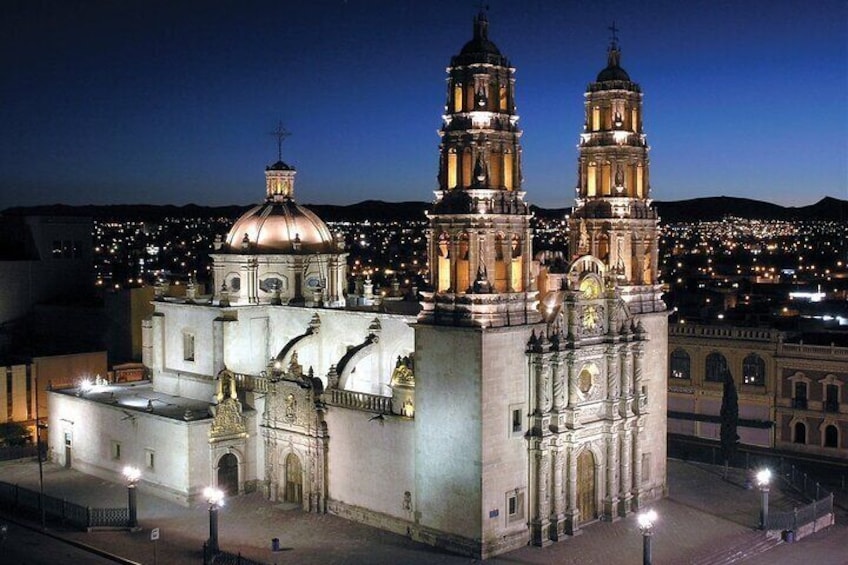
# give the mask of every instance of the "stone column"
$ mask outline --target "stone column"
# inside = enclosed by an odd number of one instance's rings
[[[450,264],[451,268],[450,287],[454,293],[464,292],[465,289],[457,289],[458,279],[459,247],[459,234],[453,233],[455,234],[451,234],[450,245],[450,258],[451,256]]]
[[[632,350],[628,348],[624,357],[621,369],[621,415],[626,417],[630,412],[630,402],[632,398]]]
[[[568,444],[566,448],[567,458],[567,482],[568,486],[566,499],[567,499],[565,518],[565,533],[569,535],[577,535],[582,533],[579,528],[579,524],[580,518],[577,506],[577,458],[574,444]]]
[[[607,398],[612,401],[614,406],[620,394],[620,389],[618,359],[618,353],[616,345],[609,345],[606,352],[608,383],[608,387]]]
[[[606,496],[604,502],[604,514],[607,519],[615,522],[618,518],[618,505],[619,501],[618,494],[618,440],[615,428],[614,427],[606,438],[606,468],[607,472],[606,485]]]
[[[632,431],[630,427],[626,425],[621,436],[621,450],[620,473],[621,483],[619,496],[620,500],[619,515],[623,517],[627,515],[631,510],[632,492],[632,458],[633,454],[632,439]]]
[[[573,352],[569,352],[566,356],[567,369],[566,372],[568,392],[568,408],[575,409],[578,403],[579,399],[577,391],[577,387],[575,371],[575,355]]]
[[[632,475],[633,481],[631,486],[632,502],[632,507],[636,509],[640,508],[642,503],[641,497],[642,489],[642,448],[640,435],[643,429],[637,424],[634,434],[631,430],[633,460],[632,461]]]
[[[643,380],[643,369],[644,347],[641,343],[635,345],[633,349],[633,379],[634,395],[635,399],[634,404],[634,412],[642,414],[642,408],[640,404],[640,400],[642,392]]]
[[[468,269],[469,273],[468,272],[469,287],[473,288],[477,277],[477,272],[480,261],[480,255],[482,251],[480,248],[480,234],[475,230],[470,230],[469,233]]]
[[[553,480],[553,491],[551,511],[551,521],[550,536],[552,540],[556,541],[562,538],[564,531],[564,505],[565,499],[563,489],[563,454],[561,445],[555,445],[552,450]]]
[[[516,292],[512,285],[513,262],[512,251],[512,238],[514,234],[511,232],[504,236],[504,238],[501,243],[501,250],[506,272],[506,292]]]
[[[551,373],[553,392],[553,412],[560,412],[565,405],[565,385],[564,381],[565,377],[563,369],[562,355],[558,353],[552,358],[551,369]]]
[[[535,473],[536,482],[535,503],[536,510],[531,521],[531,533],[533,545],[544,546],[551,544],[550,537],[547,533],[550,525],[550,496],[549,489],[550,467],[550,458],[547,447],[540,442],[534,451]]]

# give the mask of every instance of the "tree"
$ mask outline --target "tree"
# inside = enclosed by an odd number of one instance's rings
[[[730,461],[735,454],[738,446],[739,438],[737,431],[739,416],[738,396],[733,378],[729,370],[725,368],[724,374],[722,402],[720,410],[720,433],[721,451],[725,466],[725,478],[727,474],[727,469]]]
[[[29,429],[25,426],[19,423],[13,422],[9,422],[0,424],[0,445],[9,446],[22,446],[27,444],[31,439],[31,434]]]

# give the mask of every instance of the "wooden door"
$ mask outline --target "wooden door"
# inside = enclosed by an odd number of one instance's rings
[[[236,496],[239,492],[239,480],[238,461],[235,455],[229,453],[222,456],[218,464],[218,477],[217,486],[229,496]]]
[[[593,521],[597,519],[596,498],[595,471],[595,463],[593,454],[590,450],[586,449],[578,456],[577,467],[577,506],[580,512],[580,523],[583,524]]]
[[[291,453],[286,457],[285,471],[286,475],[285,486],[285,502],[302,503],[302,469],[301,464],[298,458],[295,454]]]

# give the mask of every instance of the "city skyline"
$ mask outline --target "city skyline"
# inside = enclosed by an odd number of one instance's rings
[[[444,68],[470,37],[477,3],[335,1],[284,7],[271,3],[214,3],[199,10],[194,4],[79,2],[33,5],[21,2],[4,9],[3,42],[9,58],[2,63],[7,89],[0,116],[8,131],[0,145],[0,209],[15,205],[132,203],[224,205],[259,201],[263,194],[262,168],[277,159],[276,140],[269,134],[280,120],[293,135],[283,144],[283,159],[299,169],[295,194],[300,202],[347,204],[371,198],[389,201],[431,200],[437,167],[440,119],[445,97]],[[799,2],[746,2],[743,6],[657,2],[638,7],[625,3],[563,5],[541,0],[518,6],[501,0],[489,3],[490,37],[516,68],[516,97],[522,130],[524,187],[529,202],[549,208],[573,205],[578,135],[582,128],[582,96],[586,86],[605,65],[610,23],[617,22],[623,66],[645,91],[646,131],[651,150],[652,196],[661,201],[720,195],[758,199],[789,206],[810,204],[826,196],[848,198],[848,68],[848,7],[842,2],[822,2],[812,11]]]

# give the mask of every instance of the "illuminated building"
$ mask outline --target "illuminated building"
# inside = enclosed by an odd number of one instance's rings
[[[441,132],[439,184],[427,231],[430,282],[417,316],[395,314],[359,303],[356,308],[343,308],[341,283],[346,279],[346,258],[321,219],[292,201],[294,169],[280,161],[266,170],[266,201],[239,218],[213,255],[213,292],[203,296],[192,286],[181,299],[158,293],[153,316],[145,322],[143,359],[153,383],[53,392],[50,402],[62,419],[50,428],[54,446],[71,436],[74,450],[57,453],[58,460],[102,476],[117,475],[128,461],[144,467],[140,486],[189,503],[211,482],[233,494],[258,489],[271,499],[292,502],[311,512],[330,512],[452,551],[485,558],[531,543],[544,545],[576,534],[593,521],[622,518],[665,493],[665,411],[666,316],[656,281],[656,218],[648,198],[646,149],[641,132],[641,95],[636,84],[622,79],[616,43],[610,48],[610,65],[590,87],[589,98],[628,111],[625,149],[600,121],[592,157],[632,159],[634,172],[615,193],[590,192],[581,184],[578,200],[581,238],[564,273],[534,260],[528,207],[521,189],[521,151],[515,106],[514,70],[488,36],[488,21],[482,11],[474,21],[473,36],[448,67],[448,100]],[[364,281],[361,297],[371,297]]]

